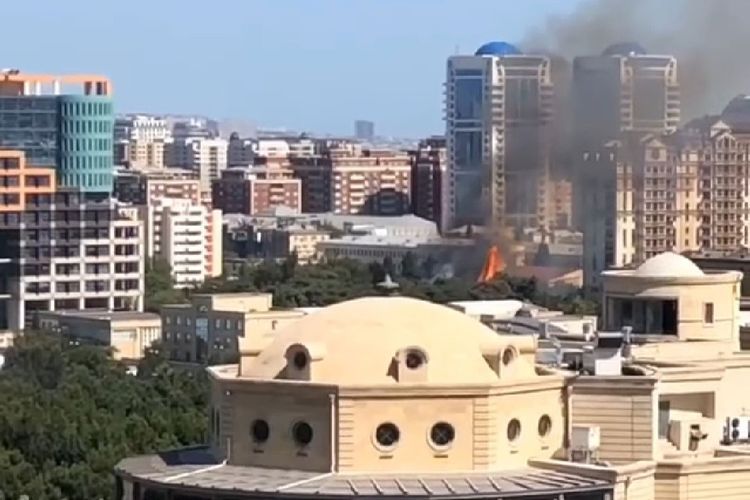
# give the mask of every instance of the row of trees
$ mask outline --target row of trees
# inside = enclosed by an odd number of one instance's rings
[[[204,442],[206,434],[208,388],[205,376],[172,371],[158,356],[150,354],[144,361],[138,376],[129,375],[123,365],[112,360],[105,348],[86,345],[71,345],[61,337],[31,332],[18,339],[16,345],[7,352],[5,365],[0,374],[0,393],[3,397],[0,407],[0,499],[17,499],[24,495],[33,500],[61,499],[74,500],[109,499],[115,494],[112,470],[117,462],[127,456]]]
[[[280,308],[323,306],[354,298],[381,293],[377,286],[388,275],[398,282],[401,295],[442,303],[461,300],[520,299],[573,314],[597,314],[598,304],[585,299],[580,290],[572,288],[563,294],[552,294],[538,285],[534,279],[520,279],[501,275],[491,282],[478,284],[471,280],[459,277],[434,278],[438,265],[432,258],[420,259],[409,252],[397,266],[389,257],[379,263],[364,264],[353,260],[339,260],[310,265],[299,265],[294,254],[282,262],[265,261],[257,265],[243,264],[235,276],[210,279],[194,290],[182,291],[174,289],[169,278],[169,267],[162,264],[154,265],[147,274],[146,304],[148,309],[156,311],[164,303],[179,303],[187,301],[191,293],[273,292],[275,305]]]

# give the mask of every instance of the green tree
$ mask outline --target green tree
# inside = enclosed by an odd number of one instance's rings
[[[421,264],[421,268],[422,276],[427,279],[431,279],[435,275],[437,268],[438,263],[436,259],[431,255],[427,255],[427,257],[423,260]]]
[[[416,256],[413,252],[409,251],[404,256],[401,261],[401,275],[406,278],[413,279],[419,279],[420,277],[418,260]]]
[[[281,266],[282,278],[283,282],[293,278],[298,265],[298,257],[296,252],[291,252],[284,260]]]
[[[144,301],[146,310],[152,312],[159,312],[162,305],[187,302],[187,295],[182,291],[175,289],[170,265],[164,259],[153,259],[147,263],[145,275],[145,290]]]
[[[148,376],[134,377],[128,374],[124,366],[112,360],[107,350],[96,346],[71,344],[54,335],[31,332],[17,340],[16,345],[7,351],[7,362],[0,373],[0,392],[3,396],[0,417],[0,498],[16,499],[23,495],[35,500],[72,500],[109,499],[114,494],[112,468],[122,458],[136,454],[149,453],[162,449],[205,442],[208,386],[204,375],[191,375],[173,370],[157,361]]]

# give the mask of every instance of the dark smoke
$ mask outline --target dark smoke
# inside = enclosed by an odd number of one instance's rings
[[[626,41],[638,41],[649,53],[675,55],[678,59],[678,67],[682,96],[682,121],[704,114],[720,112],[730,99],[740,93],[750,93],[750,30],[747,25],[750,18],[750,0],[588,0],[570,16],[549,18],[544,25],[530,31],[520,45],[528,52],[557,53],[571,60],[574,56],[599,54],[611,43]]]

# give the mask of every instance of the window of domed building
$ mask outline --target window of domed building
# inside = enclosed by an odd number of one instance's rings
[[[267,441],[270,435],[270,428],[268,422],[262,419],[254,420],[251,426],[251,434],[254,442],[259,444],[263,443]]]
[[[406,362],[405,360],[406,366],[410,369],[416,369],[423,365],[425,361],[425,357],[420,351],[414,350],[410,350],[406,356]]]
[[[512,419],[509,423],[507,429],[507,437],[510,442],[514,442],[520,437],[521,429],[521,425],[519,419]]]
[[[390,422],[386,422],[378,426],[375,432],[375,439],[379,448],[384,449],[392,449],[397,445],[400,438],[400,430],[396,425]]]
[[[300,351],[295,354],[293,360],[294,365],[297,369],[302,370],[307,366],[308,360],[307,356],[305,352]]]
[[[312,427],[307,423],[302,421],[294,424],[292,430],[292,434],[295,441],[299,446],[305,446],[309,445],[312,441],[314,433]]]
[[[455,440],[455,429],[451,424],[444,422],[438,422],[431,428],[430,435],[430,440],[433,445],[438,448],[446,448]]]
[[[540,437],[546,437],[550,434],[552,425],[551,419],[548,415],[544,415],[539,419],[538,426],[538,432]]]
[[[514,360],[516,356],[516,352],[514,348],[512,347],[508,347],[503,351],[502,358],[503,365],[507,366],[508,365]]]

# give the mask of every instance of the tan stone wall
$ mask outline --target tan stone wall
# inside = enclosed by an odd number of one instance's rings
[[[747,385],[750,380],[750,356],[743,356],[744,360],[738,360],[728,366],[721,381],[719,390],[717,394],[717,418],[722,421],[727,417],[750,415],[750,391],[747,390]]]
[[[674,461],[659,463],[656,475],[656,500],[744,500],[750,496],[750,460],[745,456],[738,456],[714,457],[710,456],[679,462]]]
[[[228,462],[233,465],[274,467],[326,472],[331,470],[332,462],[331,419],[331,390],[291,385],[282,388],[268,386],[246,385],[229,388],[230,395],[224,395],[223,415],[222,422],[224,431],[231,437],[231,451]],[[313,428],[313,440],[308,446],[300,447],[293,439],[292,430],[295,424],[301,421],[307,422]],[[269,439],[264,443],[255,443],[250,430],[255,419],[262,419],[268,422],[270,430]]]
[[[340,470],[401,470],[405,472],[411,470],[427,470],[444,471],[473,469],[473,454],[474,412],[471,398],[432,398],[381,399],[342,400],[340,418]],[[398,445],[391,452],[382,452],[376,447],[374,435],[376,428],[384,422],[391,422],[400,428],[400,439]],[[445,449],[432,448],[429,437],[431,426],[442,421],[451,424],[455,430],[455,439],[451,446]]]
[[[653,468],[651,470],[633,474],[618,476],[614,490],[614,500],[655,500],[655,482]]]
[[[657,401],[652,387],[634,388],[617,388],[626,383],[628,379],[617,377],[610,385],[604,384],[592,387],[573,386],[570,404],[572,425],[591,425],[600,427],[601,440],[598,459],[618,464],[642,460],[653,460],[655,456],[657,433]]]
[[[560,387],[507,394],[486,396],[441,396],[424,397],[342,399],[340,406],[340,470],[383,470],[418,471],[480,470],[523,467],[530,458],[550,458],[562,450],[565,436],[564,414]],[[400,428],[399,444],[391,450],[384,450],[375,443],[375,431],[379,425],[390,421]],[[455,439],[451,446],[444,449],[433,447],[429,438],[431,427],[438,422],[448,422],[455,428]],[[521,427],[520,435],[512,442],[508,437],[508,424],[513,419],[517,419]],[[539,437],[539,419],[545,415],[550,418],[551,426],[548,436]]]
[[[680,485],[679,477],[673,474],[667,474],[658,472],[655,474],[654,489],[654,500],[680,500],[682,496]]]

